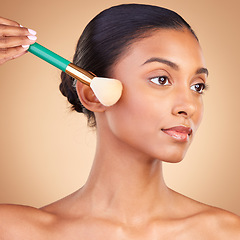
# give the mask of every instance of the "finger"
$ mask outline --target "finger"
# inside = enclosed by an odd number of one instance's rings
[[[0,49],[2,49],[14,47],[22,45],[28,45],[32,44],[36,41],[37,37],[35,36],[25,36],[23,37],[0,37]]]
[[[22,52],[16,55],[11,56],[7,58],[6,58],[4,62],[2,62],[3,63],[7,61],[9,61],[17,58],[27,53],[25,50],[24,52]],[[1,61],[0,60],[0,65],[1,65]]]
[[[20,26],[20,24],[15,21],[7,19],[7,18],[0,17],[0,24],[10,25],[15,26]]]
[[[34,30],[23,27],[17,26],[19,27],[14,26],[4,25],[5,24],[0,24],[0,36],[21,36],[36,35],[36,32]]]
[[[11,57],[9,60],[15,59],[27,53],[27,51],[24,51],[20,53]]]
[[[26,49],[22,48],[24,47],[19,46],[18,47],[5,49],[0,49],[0,64],[6,63],[5,62],[16,58],[23,55],[23,54],[27,53]]]

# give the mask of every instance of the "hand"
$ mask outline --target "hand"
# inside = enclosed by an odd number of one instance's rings
[[[26,53],[28,48],[30,44],[33,44],[36,40],[37,39],[35,31],[21,26],[21,25],[14,21],[0,17],[0,65],[6,62],[6,61],[14,59],[21,56]]]

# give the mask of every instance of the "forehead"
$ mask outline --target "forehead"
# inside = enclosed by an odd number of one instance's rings
[[[157,57],[166,59],[177,64],[177,65],[189,68],[194,68],[205,67],[205,62],[201,48],[197,40],[192,33],[188,30],[180,29],[182,30],[163,29],[152,31],[142,37],[133,42],[120,58],[116,65],[126,64],[134,68],[134,66],[140,66],[146,61],[151,58]]]

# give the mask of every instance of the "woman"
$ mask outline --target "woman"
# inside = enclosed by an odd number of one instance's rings
[[[90,88],[62,73],[61,91],[68,99],[75,110],[86,114],[90,126],[96,127],[97,145],[92,169],[86,184],[73,194],[40,209],[22,206],[2,205],[0,209],[0,239],[37,239],[152,239],[240,239],[240,218],[233,214],[192,200],[168,188],[164,181],[162,173],[162,162],[176,163],[182,160],[192,140],[201,121],[203,111],[202,94],[206,87],[208,73],[197,37],[189,25],[177,14],[169,10],[154,6],[133,4],[111,7],[98,15],[88,24],[79,40],[73,60],[75,64],[100,76],[115,78],[121,81],[124,87],[121,99],[113,107],[106,107],[99,102]],[[25,53],[28,45],[33,43],[37,38],[27,36],[35,36],[35,32],[19,26],[19,24],[9,20],[1,19],[1,35],[2,63]]]

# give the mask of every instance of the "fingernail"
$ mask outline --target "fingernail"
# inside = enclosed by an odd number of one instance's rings
[[[33,29],[28,29],[29,33],[32,35],[36,35],[36,31],[32,30]]]
[[[34,40],[34,41],[38,38],[35,36],[27,36],[30,40]]]
[[[23,45],[21,46],[25,49],[28,49],[29,47],[29,45]]]

